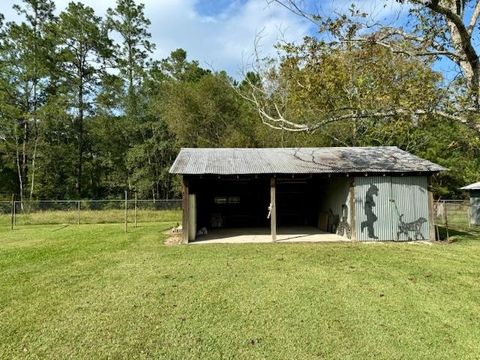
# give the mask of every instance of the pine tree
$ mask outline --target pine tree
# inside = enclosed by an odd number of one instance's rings
[[[124,106],[124,111],[127,117],[132,119],[140,113],[138,94],[139,88],[146,69],[149,55],[154,49],[154,45],[150,41],[151,34],[147,31],[151,22],[144,16],[144,4],[136,4],[134,0],[118,0],[115,9],[107,9],[107,25],[110,30],[120,35],[121,42],[116,48],[116,66],[120,73],[126,84],[126,100]]]
[[[48,35],[48,30],[54,19],[54,3],[49,0],[23,0],[22,5],[13,5],[19,15],[24,17],[24,21],[19,24],[11,22],[7,24],[1,39],[1,61],[3,66],[2,79],[8,86],[3,88],[3,102],[10,105],[6,119],[10,120],[10,137],[14,145],[14,155],[18,179],[18,191],[22,202],[28,190],[30,200],[33,196],[35,187],[35,178],[37,151],[41,135],[39,127],[39,113],[47,99],[45,90],[49,82],[49,57],[53,51],[53,47]],[[30,181],[30,190],[26,183]]]
[[[56,32],[59,49],[60,63],[63,85],[63,90],[69,100],[69,104],[75,114],[74,127],[76,132],[77,152],[78,159],[76,166],[76,191],[78,196],[82,196],[82,189],[85,145],[85,130],[84,123],[85,117],[94,109],[91,105],[99,88],[101,76],[104,71],[105,61],[112,57],[112,44],[105,27],[101,26],[102,22],[101,17],[96,16],[93,9],[79,2],[77,3],[71,2],[65,11],[60,14]]]

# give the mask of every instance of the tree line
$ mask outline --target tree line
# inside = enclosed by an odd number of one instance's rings
[[[116,6],[100,16],[82,2],[72,2],[56,16],[54,1],[48,0],[23,0],[14,6],[21,20],[12,22],[0,17],[0,193],[5,197],[15,193],[19,199],[117,198],[126,190],[137,192],[139,197],[157,199],[170,198],[179,195],[178,179],[167,173],[180,147],[254,147],[395,145],[448,167],[452,171],[437,178],[435,189],[437,196],[459,196],[458,188],[466,182],[477,181],[480,173],[479,135],[467,125],[449,118],[440,118],[433,113],[421,116],[398,112],[375,117],[375,110],[381,105],[388,109],[392,103],[407,109],[429,108],[446,98],[442,74],[432,70],[433,60],[421,60],[366,42],[350,43],[344,46],[327,44],[318,37],[307,37],[297,44],[278,43],[279,59],[262,59],[237,81],[224,71],[212,71],[189,59],[184,49],[173,50],[167,58],[157,60],[153,54],[155,47],[149,32],[150,20],[146,18],[143,5],[133,0],[117,0]],[[337,109],[354,110],[361,120],[339,114]]]

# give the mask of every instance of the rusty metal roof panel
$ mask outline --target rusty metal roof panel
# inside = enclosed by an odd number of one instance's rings
[[[401,173],[424,172],[437,172],[447,170],[439,165],[413,155],[396,147],[328,147],[323,148],[185,148],[181,150],[170,170],[173,174],[196,175],[206,174],[219,175],[268,174],[304,174],[327,173]]]

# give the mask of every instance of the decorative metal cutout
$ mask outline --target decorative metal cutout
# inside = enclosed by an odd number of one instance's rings
[[[375,234],[374,223],[379,219],[373,211],[373,209],[376,205],[373,195],[378,196],[378,192],[379,190],[377,186],[372,183],[366,193],[365,203],[364,204],[364,212],[366,216],[367,220],[363,221],[361,224],[361,230],[363,234],[365,228],[367,228],[368,236],[373,239],[379,239]]]

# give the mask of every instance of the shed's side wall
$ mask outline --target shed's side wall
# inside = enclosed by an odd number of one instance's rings
[[[480,225],[480,190],[472,190],[474,191],[470,191],[470,223],[473,225]]]
[[[404,176],[392,177],[388,176],[376,177],[355,177],[355,222],[357,239],[365,241],[397,241],[429,239],[429,231],[428,182],[426,176]]]
[[[320,212],[335,218],[335,222],[339,221],[336,225],[336,233],[347,238],[352,238],[351,223],[352,225],[352,216],[350,196],[350,186],[352,179],[347,177],[334,177],[325,184],[321,192],[320,201]],[[345,223],[345,216],[347,217],[345,226],[338,226],[343,223]]]
[[[325,185],[326,186],[324,194],[321,200],[321,210],[327,212],[331,210],[333,214],[338,215],[341,217],[342,213],[342,207],[345,206],[348,208],[349,202],[349,191],[351,179],[344,177],[339,177],[337,178],[333,178],[330,182]],[[348,219],[350,222],[350,214],[348,214]]]

